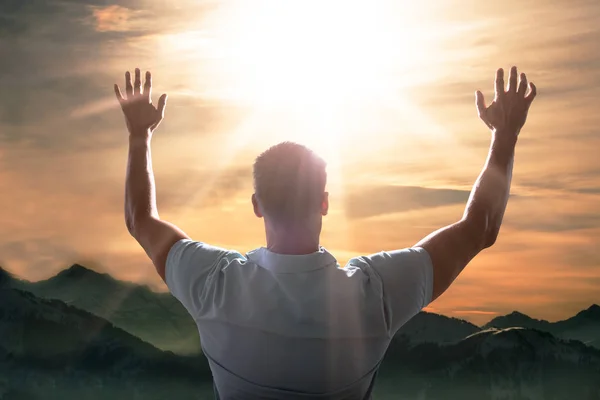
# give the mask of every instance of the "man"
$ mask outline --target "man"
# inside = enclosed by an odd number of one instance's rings
[[[135,70],[135,82],[126,72],[126,96],[115,84],[115,92],[124,112],[129,133],[129,158],[126,183],[125,214],[128,230],[144,249],[172,293],[186,308],[197,323],[204,352],[212,370],[217,399],[369,399],[380,363],[393,336],[401,326],[444,292],[477,253],[495,244],[508,200],[516,142],[537,89],[522,73],[518,83],[517,68],[512,67],[506,91],[503,70],[497,70],[494,101],[486,107],[482,92],[475,93],[479,117],[491,130],[491,145],[486,163],[473,188],[462,219],[431,234],[410,248],[382,252],[352,259],[343,267],[338,265],[334,256],[321,246],[319,239],[322,221],[328,210],[325,162],[305,147],[287,142],[272,147],[257,158],[254,167],[254,189],[252,203],[256,216],[264,219],[267,246],[244,254],[191,240],[181,229],[158,217],[150,145],[152,135],[164,116],[167,97],[162,94],[156,108],[151,101],[151,74],[147,71],[143,89],[139,69]]]

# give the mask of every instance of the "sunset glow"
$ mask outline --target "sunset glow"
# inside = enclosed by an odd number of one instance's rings
[[[401,76],[403,70],[419,64],[421,55],[427,53],[427,49],[422,48],[421,29],[409,22],[392,18],[384,5],[365,1],[308,1],[293,0],[285,1],[237,2],[221,15],[222,25],[216,29],[217,35],[225,44],[226,59],[231,64],[225,67],[226,73],[235,83],[232,95],[237,100],[248,101],[256,105],[285,108],[294,107],[325,107],[338,106],[347,102],[368,102],[371,98],[389,90],[391,76]]]
[[[161,38],[162,48],[172,56],[182,58],[198,72],[191,80],[191,89],[200,96],[251,108],[255,112],[265,114],[265,124],[283,127],[287,139],[305,142],[336,163],[332,149],[342,146],[352,148],[364,146],[368,135],[370,141],[386,133],[373,128],[381,123],[381,107],[403,107],[409,102],[402,88],[412,85],[419,68],[436,54],[434,37],[442,33],[408,16],[424,9],[409,2],[329,1],[265,1],[254,2],[232,1],[207,16],[203,22],[204,29],[181,32]],[[428,121],[416,121],[425,126]]]
[[[0,158],[0,266],[20,277],[33,280],[46,279],[75,262],[123,279],[165,290],[147,257],[127,231],[123,221],[123,187],[127,158],[127,132],[111,86],[123,82],[125,71],[138,67],[153,72],[154,102],[162,92],[170,95],[164,120],[154,137],[152,149],[160,215],[200,241],[245,252],[264,244],[264,226],[251,210],[251,162],[267,147],[284,140],[304,142],[326,158],[329,166],[330,212],[323,223],[322,243],[343,263],[353,256],[411,246],[434,230],[460,219],[470,190],[485,161],[491,135],[476,115],[474,92],[479,89],[491,101],[495,68],[517,65],[540,90],[517,145],[512,190],[498,242],[475,259],[430,310],[480,323],[515,310],[550,320],[566,318],[600,300],[600,165],[598,161],[600,114],[595,110],[600,93],[598,43],[600,3],[581,0],[508,0],[500,5],[472,0],[320,0],[176,0],[165,2],[134,0],[92,7],[90,2],[55,2],[42,10],[25,7],[6,8],[9,22],[1,41],[12,54],[1,67]]]

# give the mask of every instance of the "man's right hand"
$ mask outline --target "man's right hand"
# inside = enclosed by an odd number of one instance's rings
[[[496,134],[509,135],[516,137],[525,123],[530,105],[536,96],[536,87],[531,81],[528,85],[527,79],[525,74],[521,73],[519,82],[517,87],[517,67],[513,66],[510,72],[508,88],[505,91],[504,76],[504,72],[502,68],[497,70],[495,85],[495,97],[492,103],[486,107],[484,97],[481,91],[476,91],[476,103],[480,119]],[[526,93],[529,86],[529,93]]]
[[[497,238],[508,201],[513,168],[515,144],[519,133],[525,122],[529,108],[536,94],[536,86],[530,83],[527,95],[527,78],[523,73],[517,87],[517,67],[512,67],[510,75],[508,89],[504,90],[504,71],[499,69],[496,76],[496,96],[490,106],[486,107],[482,93],[477,91],[477,106],[481,120],[492,130],[493,138],[487,160],[481,173],[474,185],[461,220],[432,233],[415,245],[416,250],[423,248],[430,257],[433,270],[433,284],[431,302],[440,296],[452,283],[472,259],[484,249],[493,245]]]

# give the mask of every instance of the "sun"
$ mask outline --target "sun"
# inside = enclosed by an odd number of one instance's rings
[[[243,158],[250,160],[249,154],[255,154],[276,143],[290,140],[307,145],[327,161],[328,190],[340,199],[344,198],[344,191],[353,171],[370,160],[395,153],[394,149],[404,146],[413,151],[412,142],[422,140],[428,131],[442,132],[410,98],[405,89],[431,80],[432,65],[440,64],[440,36],[448,34],[443,26],[433,20],[433,3],[425,1],[397,0],[222,0],[213,10],[202,16],[193,29],[157,35],[159,50],[156,54],[176,67],[164,71],[176,81],[179,88],[175,94],[192,98],[193,103],[233,112],[242,111],[235,125],[215,126],[210,133],[226,152],[214,170],[222,170]],[[336,215],[338,226],[346,222],[341,201],[332,208],[329,219]],[[420,135],[410,135],[410,128],[416,126]],[[212,187],[209,181],[203,190]]]
[[[165,51],[181,60],[177,71],[185,70],[186,86],[200,98],[252,109],[255,132],[245,132],[266,144],[280,140],[293,140],[307,144],[329,159],[342,159],[333,151],[343,147],[362,151],[382,143],[381,136],[390,134],[390,126],[383,126],[382,109],[405,108],[410,102],[403,94],[403,87],[410,84],[424,64],[431,64],[433,49],[432,29],[424,23],[424,6],[418,2],[398,0],[225,0],[198,24],[199,29],[163,36],[162,44]],[[384,122],[390,125],[389,112]]]
[[[413,34],[414,24],[391,17],[390,10],[386,3],[371,1],[264,0],[260,1],[235,2],[219,16],[224,25],[219,27],[217,35],[222,43],[228,65],[223,72],[228,74],[236,88],[232,93],[233,97],[240,101],[250,102],[257,106],[286,107],[339,107],[350,102],[365,101],[365,97],[376,96],[389,85],[390,74],[401,75],[403,69],[416,61],[415,53],[419,51],[418,37]]]

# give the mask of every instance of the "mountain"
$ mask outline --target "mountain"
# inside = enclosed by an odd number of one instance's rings
[[[526,315],[515,311],[508,315],[495,318],[482,328],[497,328],[520,327],[535,329],[551,333],[559,338],[577,340],[600,349],[600,306],[594,304],[587,309],[580,312],[574,316],[565,320],[555,322],[533,319]]]
[[[11,284],[12,283],[14,279],[10,273],[5,270],[1,267],[0,268],[0,287],[6,286]]]
[[[500,328],[523,327],[547,331],[551,326],[550,322],[543,320],[534,319],[524,314],[517,311],[514,311],[507,315],[494,318],[488,323],[483,326],[483,329],[492,328]]]
[[[147,287],[117,280],[106,274],[96,272],[78,264],[74,265],[47,280],[33,283],[21,281],[21,288],[30,291],[43,298],[58,299],[102,317],[116,325],[164,350],[168,350],[181,354],[197,354],[200,350],[200,341],[196,325],[182,305],[170,293],[156,293]],[[600,323],[598,317],[599,306],[595,305],[568,320],[557,323],[534,319],[517,311],[507,315],[495,318],[482,328],[493,328],[524,327],[550,332],[561,338],[580,340],[591,346],[600,346]],[[401,328],[394,340],[403,341],[406,337],[412,345],[428,342],[441,344],[456,342],[482,329],[466,321],[426,312],[420,312]]]
[[[409,320],[396,334],[396,341],[400,337],[406,338],[411,345],[415,345],[426,342],[436,343],[439,344],[456,342],[468,336],[481,330],[479,327],[464,320],[448,317],[441,315],[422,311]]]
[[[3,285],[0,289],[0,398],[54,399],[67,398],[81,398],[100,399],[115,395],[119,398],[149,397],[157,399],[172,395],[177,398],[197,398],[198,392],[210,390],[211,376],[205,357],[185,357],[162,351],[130,334],[99,317],[56,300],[46,300],[24,291]]]
[[[374,396],[379,399],[405,398],[436,399],[526,399],[530,400],[545,399],[600,399],[600,350],[586,346],[580,342],[560,339],[547,332],[525,328],[490,329],[475,333],[455,343],[442,345],[426,342],[413,347],[406,342],[397,341],[391,345],[381,367]]]
[[[115,290],[115,296],[123,296],[113,309],[119,309],[129,296],[139,303],[149,294],[148,302],[156,302],[162,295],[140,286],[117,281],[110,277],[76,265],[46,281],[35,283],[21,281],[0,268],[0,399],[116,399],[142,398],[151,400],[164,398],[195,399],[213,398],[211,375],[204,355],[182,356],[158,349],[105,319],[59,300],[44,299],[20,289],[25,286],[52,293],[62,288],[65,292],[60,295],[93,306],[95,302],[112,301],[109,290]],[[528,328],[482,329],[465,321],[422,311],[404,325],[390,345],[378,375],[374,396],[379,400],[403,398],[433,400],[441,399],[488,400],[506,399],[537,400],[579,399],[583,400],[600,399],[600,350],[587,346],[576,340],[565,340],[543,330]],[[593,306],[568,319],[554,323],[532,319],[523,314],[514,313],[497,320],[504,323],[535,323],[539,326],[559,326],[562,332],[583,332],[582,327],[593,327],[598,319],[598,306]]]
[[[22,282],[17,287],[33,293],[37,296],[48,299],[57,299],[106,319],[115,325],[163,350],[167,350],[182,354],[195,354],[200,352],[200,341],[196,324],[179,301],[169,293],[157,293],[145,286],[119,281],[106,274],[96,272],[78,264],[74,265],[47,280],[36,282]]]
[[[33,283],[27,282],[20,287],[44,298],[58,299],[107,319],[116,325],[164,350],[168,350],[183,354],[193,354],[200,351],[199,338],[196,325],[185,309],[174,297],[167,293],[156,293],[146,287],[116,280],[109,275],[96,272],[78,264],[74,265],[47,280]],[[425,342],[443,343],[457,341],[481,329],[466,321],[426,312],[421,312],[402,327],[398,334],[407,336],[413,344]]]

